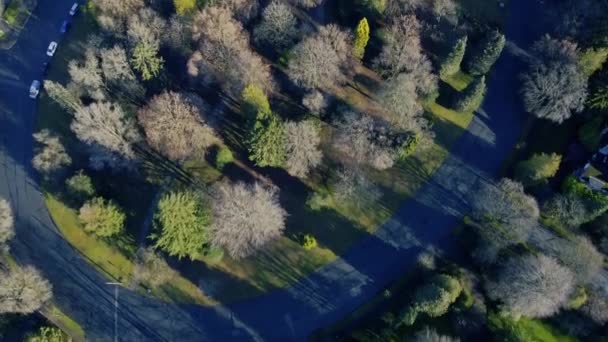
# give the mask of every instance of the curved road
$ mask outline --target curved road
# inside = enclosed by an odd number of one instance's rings
[[[451,232],[467,209],[466,197],[479,182],[492,179],[517,140],[524,117],[517,92],[518,87],[517,76],[522,67],[521,61],[506,52],[498,62],[489,83],[489,92],[481,112],[474,119],[445,162],[413,199],[407,202],[375,235],[365,238],[340,259],[324,267],[287,289],[275,291],[253,299],[227,306],[203,307],[184,305],[172,305],[139,296],[131,291],[121,289],[118,329],[119,341],[279,340],[303,340],[315,330],[341,318],[387,286],[415,263],[416,256],[423,248],[434,247],[449,254],[455,246]],[[74,0],[39,0],[39,5],[28,22],[19,40],[12,49],[0,52],[0,162],[1,168],[0,195],[10,199],[16,213],[17,236],[11,243],[12,252],[20,263],[33,264],[53,283],[55,299],[59,306],[82,325],[90,341],[109,341],[113,339],[114,323],[113,289],[105,285],[106,279],[98,273],[59,235],[48,214],[29,162],[32,155],[32,132],[34,125],[35,103],[26,96],[31,79],[41,79],[40,69],[48,42],[59,38],[58,28]],[[525,49],[541,32],[541,27],[534,26],[541,10],[534,0],[511,0],[511,14],[507,29],[507,37],[511,44]]]

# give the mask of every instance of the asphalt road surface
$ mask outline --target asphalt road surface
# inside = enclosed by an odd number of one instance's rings
[[[491,77],[486,101],[463,136],[452,149],[451,154],[414,199],[410,200],[375,234],[365,238],[337,261],[324,267],[288,288],[226,306],[204,307],[189,305],[174,305],[143,297],[121,288],[118,327],[118,339],[122,341],[303,340],[314,331],[341,318],[383,289],[413,265],[420,251],[432,247],[449,254],[457,247],[451,232],[468,208],[467,197],[480,182],[491,181],[517,140],[524,118],[520,100],[517,76],[522,69],[521,58],[504,52]],[[36,102],[28,98],[28,89],[32,79],[41,79],[41,65],[46,58],[45,51],[49,41],[60,39],[59,28],[72,4],[71,0],[39,0],[39,5],[25,27],[19,40],[12,49],[0,52],[0,195],[10,200],[16,213],[16,237],[11,243],[11,250],[19,263],[36,265],[53,284],[55,300],[61,308],[82,325],[90,341],[111,341],[114,337],[114,314],[113,289],[105,284],[106,280],[76,251],[62,239],[47,213],[35,175],[30,165]],[[535,0],[512,0],[506,36],[511,45],[524,49],[542,33],[537,24],[540,8]]]

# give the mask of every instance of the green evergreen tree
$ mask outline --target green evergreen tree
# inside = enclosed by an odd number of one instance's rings
[[[353,49],[353,55],[358,59],[363,59],[365,53],[365,49],[368,43],[370,36],[370,29],[369,24],[366,18],[362,18],[357,27],[355,33],[355,39]]]
[[[456,97],[454,105],[454,109],[460,112],[466,112],[475,111],[479,108],[483,101],[486,92],[485,75],[480,77],[476,78],[460,93]]]
[[[250,158],[257,166],[264,167],[268,166],[273,167],[282,167],[285,163],[286,159],[285,144],[285,137],[284,124],[279,118],[272,114],[269,118],[257,121],[255,125],[249,141]]]
[[[561,161],[561,156],[554,153],[551,154],[541,153],[532,155],[528,160],[522,161],[516,166],[515,174],[517,179],[525,185],[534,185],[554,176],[558,171]]]
[[[608,109],[608,86],[604,85],[598,88],[592,95],[588,101],[590,108],[603,110]]]
[[[475,48],[471,50],[470,55],[465,60],[464,66],[466,71],[471,74],[476,76],[488,73],[492,66],[498,59],[505,45],[506,41],[505,36],[498,31],[494,30],[489,32]]]
[[[142,79],[147,81],[157,76],[160,72],[163,66],[164,62],[163,58],[158,55],[159,49],[159,45],[146,42],[140,42],[134,48],[131,61],[134,69],[140,72]]]
[[[466,49],[467,43],[467,35],[457,40],[452,49],[443,62],[440,67],[439,73],[441,77],[445,77],[450,76],[458,72],[460,68]]]
[[[158,233],[153,234],[151,237],[156,240],[155,247],[164,250],[170,255],[180,258],[187,257],[193,259],[200,256],[209,241],[209,228],[211,221],[211,217],[210,210],[204,198],[200,193],[190,190],[183,191],[175,191],[165,195],[159,201],[154,223]]]

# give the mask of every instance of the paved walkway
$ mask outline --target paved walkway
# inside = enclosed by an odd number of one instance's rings
[[[492,179],[517,140],[524,117],[518,94],[519,84],[517,76],[523,66],[515,56],[506,54],[501,57],[489,82],[489,91],[481,113],[476,116],[445,162],[414,199],[407,202],[375,235],[367,237],[337,261],[324,267],[290,287],[225,307],[201,307],[189,305],[171,305],[140,296],[128,290],[121,290],[118,328],[120,341],[284,340],[303,340],[316,329],[331,324],[371,298],[411,267],[420,251],[431,246],[449,253],[455,246],[451,232],[467,209],[466,197],[479,182]],[[48,42],[58,38],[58,28],[72,4],[72,0],[40,0],[39,5],[28,22],[18,42],[11,50],[0,52],[0,175],[0,195],[9,199],[15,208],[17,235],[11,244],[12,251],[19,262],[36,265],[53,284],[55,298],[61,309],[71,315],[82,325],[90,341],[110,341],[113,337],[113,292],[101,275],[61,237],[48,215],[31,166],[32,148],[31,134],[34,127],[35,102],[26,97],[31,79],[40,78],[40,69]],[[540,35],[539,28],[534,26],[540,16],[536,0],[512,0],[507,36],[511,43],[524,48]]]

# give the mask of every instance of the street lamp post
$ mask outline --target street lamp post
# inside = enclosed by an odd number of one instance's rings
[[[122,286],[122,284],[118,282],[106,282],[107,285],[111,285],[114,286],[114,342],[118,341],[117,337],[118,323],[118,292],[119,286]]]

